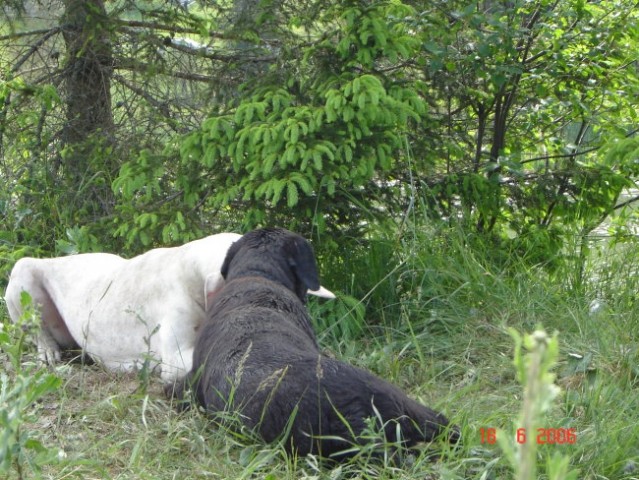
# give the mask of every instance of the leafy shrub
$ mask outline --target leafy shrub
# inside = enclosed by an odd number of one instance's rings
[[[24,292],[21,301],[25,312],[17,323],[0,323],[0,348],[8,361],[0,376],[0,473],[8,474],[13,470],[20,479],[29,477],[27,470],[37,475],[46,464],[56,461],[61,454],[57,449],[46,447],[37,437],[30,433],[28,424],[37,420],[37,402],[47,395],[57,391],[62,382],[56,375],[49,373],[24,356],[28,344],[33,338],[40,325],[39,315],[31,306],[31,298]]]
[[[311,44],[301,36],[295,40],[300,46],[283,55],[282,63],[246,86],[237,104],[206,119],[200,128],[183,138],[178,145],[169,145],[163,156],[144,151],[137,160],[124,165],[114,187],[123,198],[124,220],[133,217],[132,222],[122,222],[118,234],[148,238],[183,232],[200,211],[214,212],[219,224],[234,216],[242,231],[265,224],[283,225],[307,235],[329,232],[361,232],[363,224],[391,214],[403,199],[392,172],[399,167],[406,134],[412,125],[421,123],[427,111],[426,102],[403,78],[403,73],[378,72],[379,63],[408,61],[420,47],[402,18],[413,13],[411,8],[396,2],[378,2],[368,6],[355,2],[346,6],[334,5],[322,10],[320,22],[329,25],[332,33]],[[162,197],[165,185],[174,188],[182,202],[181,213],[163,202],[139,212],[125,206],[132,201],[147,207],[155,198]],[[330,235],[323,238],[331,243]]]

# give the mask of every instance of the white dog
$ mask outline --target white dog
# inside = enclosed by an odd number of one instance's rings
[[[94,253],[49,259],[22,258],[13,268],[5,297],[10,316],[14,322],[22,315],[21,291],[28,292],[42,315],[42,327],[37,339],[39,358],[50,364],[60,361],[61,349],[80,348],[98,362],[113,370],[131,370],[141,366],[147,359],[151,368],[160,367],[163,381],[170,382],[187,373],[191,368],[196,331],[204,320],[207,304],[224,283],[220,270],[229,246],[242,236],[232,233],[222,233],[191,242],[179,247],[154,249],[128,260],[112,254]],[[310,294],[334,299],[334,294],[323,288]]]

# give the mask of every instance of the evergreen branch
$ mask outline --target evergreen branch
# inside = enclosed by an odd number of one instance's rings
[[[33,30],[22,32],[13,32],[7,35],[0,36],[0,42],[10,40],[15,40],[26,37],[41,35],[47,35],[53,31],[53,33],[57,33],[62,30],[62,26],[60,26],[49,29],[45,29]]]
[[[62,31],[62,27],[54,27],[54,28],[42,31],[38,31],[43,33],[42,37],[31,46],[25,54],[18,60],[14,64],[11,69],[11,73],[18,71],[21,67],[32,55],[36,53],[39,49],[48,39]]]

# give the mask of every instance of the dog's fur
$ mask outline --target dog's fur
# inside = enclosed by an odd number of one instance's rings
[[[213,414],[229,410],[239,412],[245,425],[254,429],[268,442],[278,439],[287,431],[287,422],[291,419],[290,434],[284,441],[287,448],[300,454],[315,453],[327,457],[360,442],[368,417],[381,418],[387,438],[395,441],[397,423],[401,428],[402,442],[406,447],[432,440],[446,429],[449,422],[444,416],[410,399],[398,388],[372,374],[321,354],[304,302],[307,288],[315,289],[320,285],[312,248],[302,237],[282,229],[264,229],[248,233],[230,248],[221,270],[227,282],[213,300],[206,320],[197,336],[191,373],[172,390],[167,390],[188,404],[188,389],[192,387],[195,400]],[[458,433],[451,427],[451,439],[456,441]]]
[[[242,236],[232,233],[222,233],[191,242],[179,247],[154,249],[128,260],[112,254],[95,253],[48,259],[22,258],[13,268],[5,296],[10,316],[16,322],[23,311],[20,300],[22,290],[30,294],[42,317],[42,327],[37,339],[39,356],[42,360],[52,364],[60,360],[61,350],[80,348],[98,362],[113,370],[130,370],[140,366],[149,359],[151,368],[160,367],[162,379],[168,382],[184,375],[190,370],[196,330],[205,318],[206,303],[224,282],[220,270],[228,248]]]

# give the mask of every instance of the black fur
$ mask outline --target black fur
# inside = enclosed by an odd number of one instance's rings
[[[444,416],[410,399],[398,388],[366,371],[321,355],[304,302],[307,289],[318,289],[319,280],[312,248],[303,238],[284,229],[263,229],[248,233],[231,246],[222,268],[227,284],[213,300],[206,322],[199,331],[194,354],[193,370],[174,391],[177,397],[185,396],[186,389],[191,385],[196,401],[210,412],[235,411],[241,413],[244,424],[256,430],[268,443],[277,439],[285,432],[290,418],[293,422],[285,446],[301,454],[314,453],[327,457],[362,441],[358,438],[366,426],[365,419],[379,415],[385,424],[386,437],[395,442],[396,425],[400,425],[405,447],[432,440],[446,429],[449,422]],[[459,432],[451,427],[450,440],[457,441]]]

